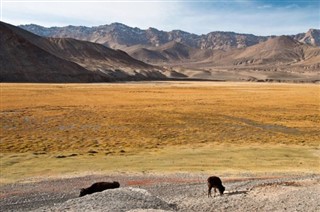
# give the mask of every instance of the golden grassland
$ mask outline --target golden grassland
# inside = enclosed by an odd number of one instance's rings
[[[30,176],[88,171],[156,171],[244,171],[296,171],[319,172],[320,112],[320,86],[313,84],[269,84],[247,83],[169,82],[155,82],[149,83],[93,84],[1,84],[1,156],[1,176],[3,183]]]

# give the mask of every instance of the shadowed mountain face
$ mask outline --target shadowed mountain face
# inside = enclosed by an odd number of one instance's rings
[[[155,67],[134,59],[124,52],[119,50],[114,50],[99,44],[72,39],[56,38],[48,38],[40,37],[31,33],[11,25],[0,22],[0,26],[1,36],[0,40],[1,48],[0,56],[1,74],[1,81],[6,82],[102,82],[120,80],[136,80],[159,79],[165,78],[161,71]]]
[[[1,82],[90,82],[107,80],[105,78],[87,70],[79,65],[51,54],[34,43],[33,40],[39,40],[39,43],[45,43],[45,41],[40,37],[8,25],[1,22],[0,27],[1,34],[0,43],[1,49],[0,54],[1,78]]]

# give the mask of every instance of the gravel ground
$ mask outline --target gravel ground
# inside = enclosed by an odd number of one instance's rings
[[[128,211],[132,212],[143,211],[151,211],[155,212],[166,211],[283,211],[320,211],[320,175],[275,176],[262,178],[247,177],[241,176],[234,178],[226,176],[221,176],[223,183],[226,188],[225,195],[208,198],[206,181],[207,175],[180,174],[162,175],[122,175],[92,175],[88,176],[46,180],[40,182],[18,183],[1,186],[0,205],[1,211],[114,211]],[[119,181],[121,185],[120,189],[109,190],[79,198],[79,194],[80,188],[89,186],[93,183],[99,181]]]

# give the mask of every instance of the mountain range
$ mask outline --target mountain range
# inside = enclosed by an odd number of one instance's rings
[[[71,38],[98,43],[111,48],[121,49],[136,59],[149,63],[158,65],[171,64],[186,62],[206,63],[211,61],[211,65],[231,65],[258,64],[291,63],[301,61],[305,59],[303,55],[307,55],[314,54],[320,46],[320,30],[312,29],[305,33],[300,33],[296,35],[284,36],[257,36],[250,34],[242,34],[231,32],[213,32],[203,35],[197,35],[179,30],[175,30],[167,32],[151,28],[144,30],[137,28],[133,28],[120,23],[113,23],[113,24],[94,27],[77,26],[55,27],[47,28],[37,25],[21,25],[20,27],[38,35],[46,37],[65,38]],[[251,48],[253,46],[257,47]]]
[[[140,29],[136,27],[135,28],[119,23],[111,23],[113,24],[93,27],[78,26],[52,27],[48,28],[33,24],[25,25],[20,25],[19,27],[41,36],[48,37],[57,37],[62,38],[66,37],[98,43],[113,48],[125,49],[127,47],[136,45],[155,46],[160,46],[173,41],[198,49],[218,49],[227,50],[233,48],[241,48],[251,46],[262,42],[268,39],[277,36],[257,36],[250,34],[241,34],[233,32],[222,32],[218,31],[207,33],[209,34],[198,35],[179,30],[173,30],[168,32],[156,29],[151,27],[145,30]],[[320,46],[320,30],[316,29],[311,29],[306,33],[300,33],[296,35],[289,35],[299,41],[306,44],[310,44],[314,46]]]
[[[100,82],[126,80],[160,80],[173,78],[177,79],[226,80],[237,81],[241,80],[252,81],[281,81],[304,82],[320,82],[319,76],[320,66],[320,29],[311,29],[307,32],[286,36],[257,36],[249,34],[242,34],[231,32],[213,32],[203,35],[198,35],[178,30],[167,32],[151,28],[144,30],[127,26],[119,23],[94,27],[77,26],[55,27],[48,28],[33,24],[27,25],[21,25],[17,27],[1,22],[0,27],[1,35],[1,55],[0,65],[5,68],[1,73],[1,81],[7,81]]]

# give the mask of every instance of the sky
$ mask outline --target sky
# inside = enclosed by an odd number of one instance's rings
[[[84,26],[95,26],[109,24],[117,22],[133,27],[138,27],[142,29],[153,27],[160,30],[169,31],[177,29],[200,35],[215,31],[231,31],[239,33],[246,33],[258,35],[290,35],[308,31],[308,29],[313,28],[320,29],[320,0],[314,0],[205,0],[121,0],[21,0],[1,0],[0,20],[14,25],[25,24],[36,24],[48,27],[55,26],[79,25]]]

